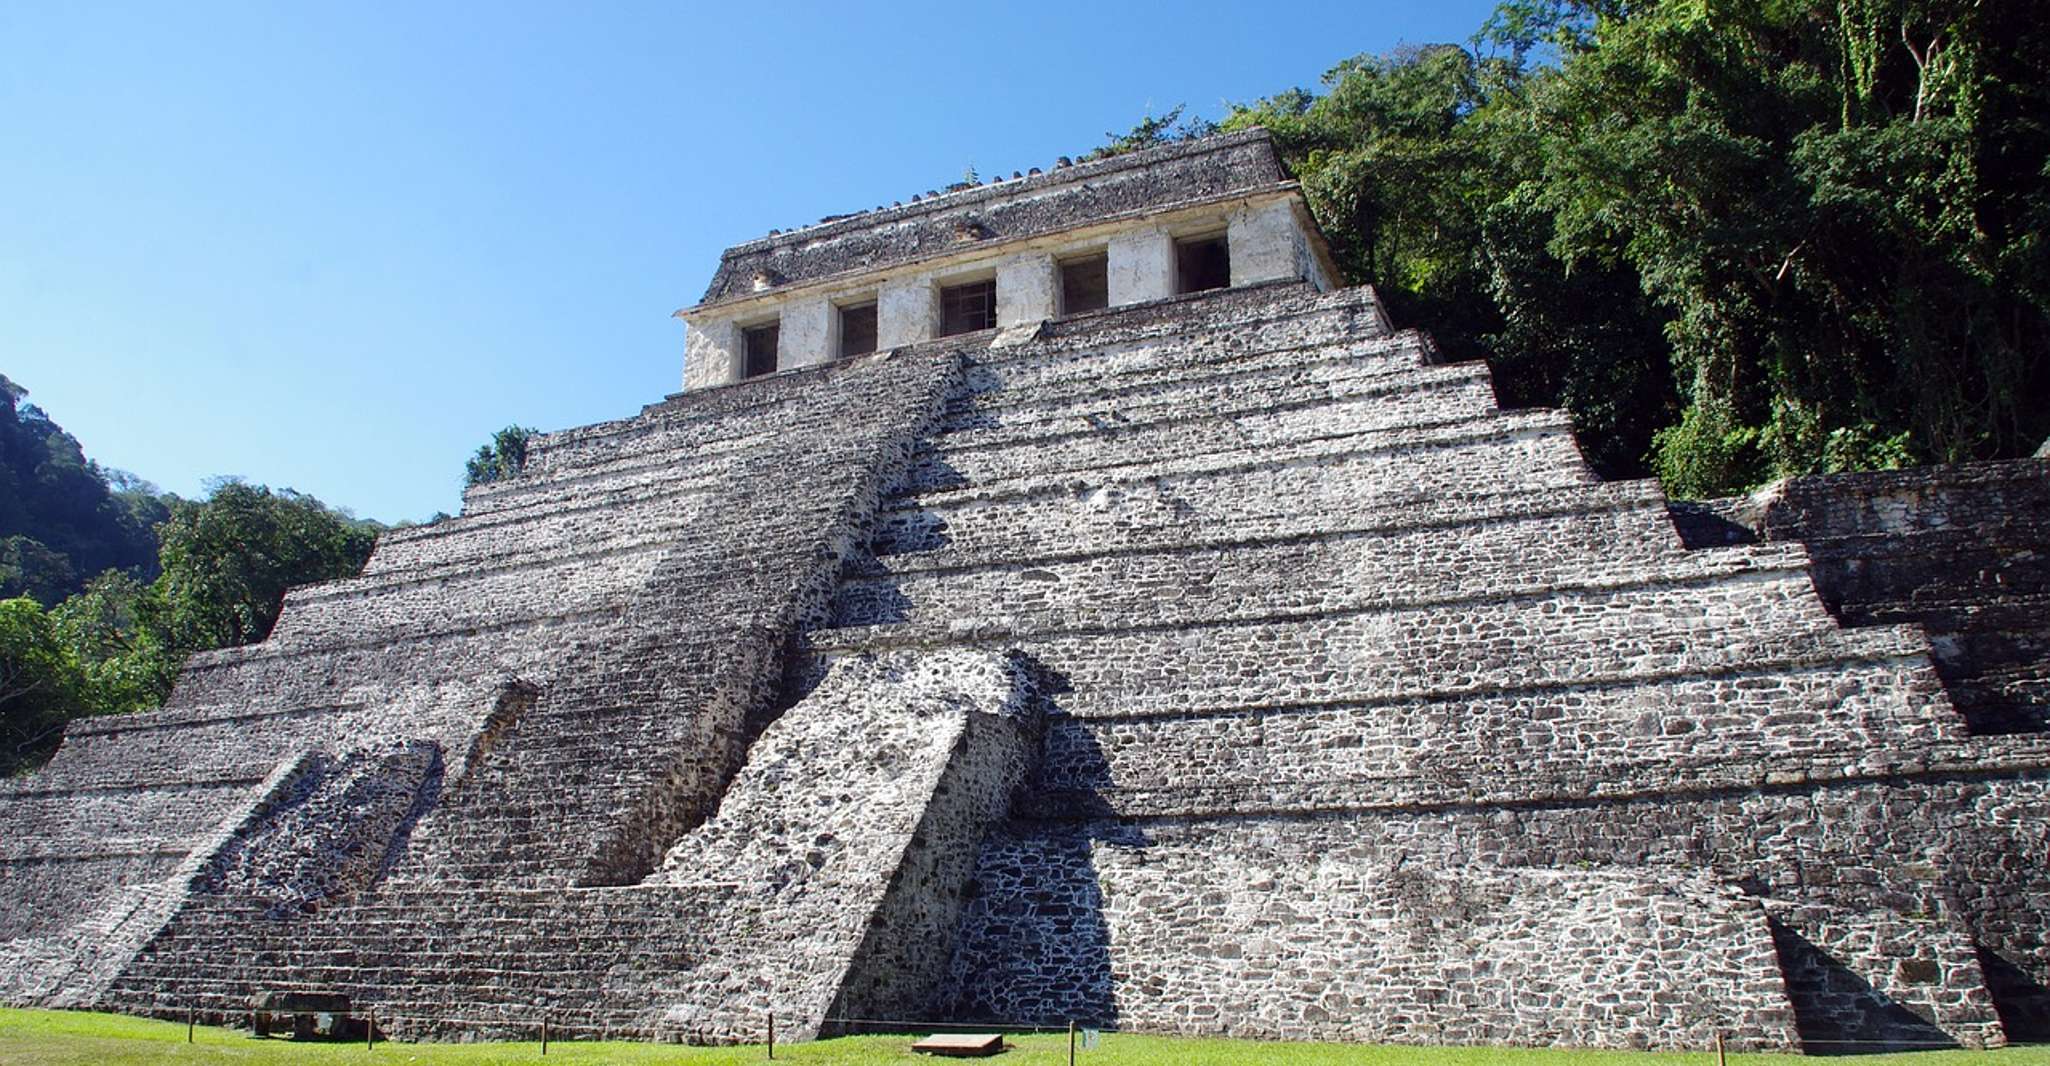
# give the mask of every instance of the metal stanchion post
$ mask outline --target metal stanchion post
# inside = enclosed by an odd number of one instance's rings
[[[541,1055],[545,1056],[548,1050],[550,1034],[549,1023],[548,1017],[544,1014],[541,1021]]]
[[[771,1011],[767,1017],[767,1057],[772,1061],[775,1057],[775,1016]]]
[[[188,1029],[188,1043],[195,1043],[195,1029],[196,1025],[195,1008],[188,1005],[187,1015]]]
[[[1075,1021],[1070,1020],[1068,1024],[1068,1056],[1069,1066],[1075,1066],[1076,1058],[1076,1044],[1077,1030]]]

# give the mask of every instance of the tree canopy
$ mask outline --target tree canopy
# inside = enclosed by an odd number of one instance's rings
[[[380,527],[331,508],[311,496],[223,479],[213,484],[206,499],[191,501],[160,493],[148,483],[87,461],[77,441],[36,408],[19,402],[26,392],[0,376],[0,598],[0,636],[0,775],[36,764],[54,748],[62,723],[74,717],[151,708],[163,702],[185,658],[193,652],[259,641],[269,634],[289,587],[359,573]]]
[[[1379,288],[1399,320],[1428,329],[1451,356],[1490,360],[1504,404],[1566,407],[1597,470],[1610,477],[1656,475],[1678,496],[1723,495],[1791,474],[2028,455],[2050,431],[2050,122],[2050,29],[2021,5],[1941,0],[1656,0],[1511,0],[1467,43],[1414,47],[1340,62],[1319,93],[1295,88],[1233,109],[1223,128],[1269,127],[1296,172],[1344,270]]]
[[[523,470],[527,460],[528,441],[539,432],[532,428],[514,424],[497,431],[490,442],[484,445],[467,461],[465,473],[465,488],[513,477]]]

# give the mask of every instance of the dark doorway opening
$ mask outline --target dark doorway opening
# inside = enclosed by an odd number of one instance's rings
[[[744,378],[752,378],[773,374],[777,370],[780,326],[774,323],[744,330],[744,345],[745,353]]]
[[[1098,254],[1090,257],[1067,261],[1061,264],[1061,314],[1068,315],[1104,309],[1109,306],[1108,293],[1107,254]]]
[[[1177,292],[1184,294],[1228,287],[1230,283],[1230,260],[1227,237],[1222,235],[1176,241]]]

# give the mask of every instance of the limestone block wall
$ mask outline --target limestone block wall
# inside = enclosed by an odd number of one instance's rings
[[[1938,671],[1976,734],[2050,732],[2050,542],[2050,461],[2032,460],[1793,479],[1749,500],[1716,501],[1689,509],[1692,514],[1721,518],[1720,530],[1693,523],[1697,542],[1730,535],[1799,542],[1813,555],[1816,590],[1847,625],[1917,622],[1929,630]]]
[[[1927,629],[1937,675],[1974,736],[2015,736],[2016,745],[1981,742],[1975,749],[2034,751],[2050,719],[2050,637],[2042,605],[2050,590],[2050,466],[2039,459],[1793,479],[1748,498],[1673,505],[1676,524],[1691,545],[1708,546],[1762,540],[1798,543],[1813,560],[1812,575],[1820,597],[1847,626],[1913,623]],[[2038,863],[2012,859],[2012,849],[2042,849],[2050,837],[2012,810],[2015,801],[2001,805],[1998,819],[1957,826],[1939,854],[2009,856],[2009,861],[1979,868],[1952,886],[1975,918],[1976,947],[2006,1030],[2018,1040],[2050,1038],[2050,950],[2046,950],[2043,915],[2050,912],[2050,888]]]
[[[1308,852],[1277,825],[1123,827],[1093,824],[993,839],[976,874],[978,896],[956,972],[963,1017],[1052,1021],[1068,1017],[1160,1031],[1375,1042],[1700,1047],[1720,1028],[1742,1044],[1782,1045],[1792,1041],[1794,1017],[1781,981],[1764,908],[1707,878],[1638,873],[1394,862],[1369,844],[1333,839]]]

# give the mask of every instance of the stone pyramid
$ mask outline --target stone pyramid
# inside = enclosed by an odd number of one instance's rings
[[[943,1019],[1280,1038],[1681,1048],[1979,1047],[2050,1036],[2050,655],[2050,462],[1797,481],[1752,499],[1671,505],[1652,483],[1596,480],[1559,412],[1498,410],[1485,366],[1441,364],[1424,335],[1394,331],[1371,290],[1338,288],[1321,237],[1261,130],[949,191],[732,248],[690,322],[685,390],[630,418],[541,437],[520,477],[471,489],[460,518],[385,535],[361,577],[297,590],[263,644],[194,657],[162,711],[74,724],[49,766],[0,790],[0,993],[8,1002],[236,1020],[264,990],[340,991],[396,1036],[598,1035],[711,1042],[806,1037]]]

